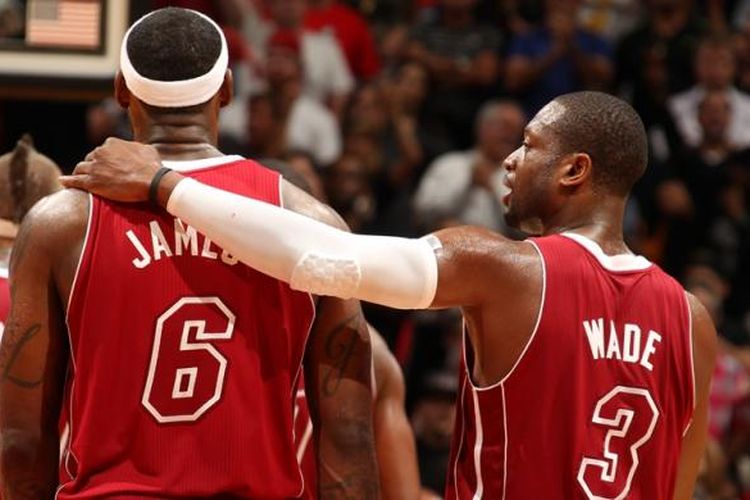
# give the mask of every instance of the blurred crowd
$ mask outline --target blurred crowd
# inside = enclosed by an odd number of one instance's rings
[[[631,102],[646,124],[651,162],[629,205],[624,228],[631,248],[662,266],[702,300],[714,318],[723,341],[712,389],[710,442],[696,499],[750,498],[750,285],[750,5],[748,0],[154,0],[152,7],[175,5],[200,10],[218,21],[228,37],[236,100],[222,114],[220,146],[224,153],[284,161],[291,175],[342,215],[353,231],[411,236],[458,224],[478,225],[520,238],[504,225],[500,200],[504,194],[502,160],[520,144],[526,122],[552,97],[589,88],[615,93]],[[384,334],[404,369],[408,390],[408,408],[417,439],[423,484],[436,492],[442,492],[450,442],[462,330],[460,315],[455,311],[403,313],[368,306],[366,316]],[[111,135],[128,138],[127,118],[111,99],[87,108],[87,142],[93,147]]]

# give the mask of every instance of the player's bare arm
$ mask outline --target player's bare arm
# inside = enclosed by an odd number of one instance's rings
[[[706,309],[692,294],[688,294],[688,300],[692,315],[695,382],[695,410],[690,427],[683,439],[677,474],[674,500],[688,500],[692,498],[695,484],[708,435],[708,404],[710,383],[718,347],[718,342],[715,328]]]
[[[60,297],[67,297],[75,266],[72,254],[79,250],[85,229],[87,196],[79,192],[68,191],[56,194],[38,204],[26,217],[21,227],[11,261],[11,285],[12,307],[0,350],[0,426],[2,449],[3,499],[29,499],[50,498],[54,495],[58,479],[59,435],[58,426],[68,355],[64,315],[65,301]]]
[[[440,238],[411,239],[390,237],[355,235],[266,204],[205,186],[172,172],[160,177],[158,185],[152,187],[152,181],[160,166],[159,154],[153,147],[109,138],[106,143],[92,152],[76,169],[74,176],[61,178],[66,187],[80,188],[117,201],[144,201],[149,199],[149,188],[153,189],[156,201],[196,227],[255,268],[278,279],[291,283],[294,288],[324,295],[357,298],[397,308],[417,308],[473,305],[489,286],[494,291],[498,285],[497,276],[480,271],[478,267],[504,259],[510,264],[526,257],[535,258],[532,246],[510,241],[501,236],[475,229],[453,229],[440,233]],[[321,282],[323,268],[335,273],[336,281],[332,278]],[[503,274],[513,266],[501,266],[497,274]],[[191,212],[190,206],[200,206],[200,214]],[[504,253],[517,251],[522,253],[505,258]],[[464,247],[466,240],[476,241],[476,245]],[[436,293],[440,265],[440,294]],[[446,256],[436,260],[435,252]],[[481,247],[487,242],[490,250]]]
[[[399,364],[380,335],[370,326],[376,389],[374,416],[376,448],[378,458],[382,498],[386,500],[417,500],[420,494],[420,483],[415,440],[405,409],[405,383]]]
[[[319,497],[326,499],[353,498],[378,498],[378,482],[373,433],[370,338],[358,301],[321,297],[318,301],[316,319],[311,333],[304,364],[305,368],[306,391],[314,432],[314,439],[318,468]],[[289,209],[343,230],[347,229],[342,219],[331,209],[284,180],[282,191],[285,206]]]
[[[541,295],[541,260],[531,244],[512,241],[502,236],[476,228],[452,228],[423,239],[354,235],[257,201],[221,191],[184,178],[175,171],[163,176],[157,187],[158,201],[176,215],[200,230],[252,267],[283,281],[290,282],[293,288],[318,294],[365,300],[396,308],[463,307],[477,354],[476,376],[479,383],[491,383],[501,378],[521,351],[532,329]],[[103,196],[125,201],[146,200],[153,178],[160,165],[158,153],[152,148],[111,138],[77,167],[75,177],[64,179],[68,186],[87,189]],[[496,335],[492,325],[503,325],[504,336]],[[503,356],[484,356],[484,352],[502,352]]]

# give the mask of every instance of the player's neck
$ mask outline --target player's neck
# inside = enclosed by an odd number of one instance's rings
[[[133,133],[136,141],[155,146],[164,160],[194,160],[214,157],[223,155],[216,147],[217,140],[216,134],[209,131],[206,127],[196,124],[185,125],[163,124],[156,123]]]
[[[551,220],[544,224],[544,235],[558,234],[566,232],[572,232],[586,237],[596,242],[607,255],[631,253],[624,241],[623,232],[623,220],[625,205],[624,201],[619,203],[605,203],[595,208],[589,207],[563,209]]]
[[[183,110],[161,108],[149,109],[137,101],[131,105],[129,112],[135,141],[147,144],[155,145],[165,160],[196,160],[214,157],[222,155],[216,147],[218,141],[218,120],[219,104],[217,99],[213,99],[196,110]]]

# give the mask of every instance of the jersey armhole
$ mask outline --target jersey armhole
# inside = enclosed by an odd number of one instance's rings
[[[691,409],[692,407],[691,415],[683,431],[683,437],[687,434],[693,422],[697,399],[696,390],[696,382],[694,350],[694,337],[692,312],[687,294],[687,292],[683,292],[685,307],[687,312],[688,330],[688,342],[690,366],[690,372],[691,390],[689,391],[692,400]]]
[[[73,301],[75,299],[82,267],[89,251],[89,241],[91,236],[92,224],[94,213],[94,205],[95,201],[92,194],[88,192],[88,205],[86,229],[83,242],[73,278],[66,306],[65,313],[66,325],[68,322]]]

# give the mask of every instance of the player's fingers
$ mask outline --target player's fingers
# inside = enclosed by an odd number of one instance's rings
[[[96,150],[97,149],[95,149],[91,151],[85,156],[84,161],[91,162],[89,161],[93,161]]]
[[[84,190],[89,190],[91,185],[91,179],[89,175],[72,175],[70,176],[60,176],[59,179],[62,185],[67,188],[72,188]]]
[[[86,175],[90,173],[92,166],[92,162],[89,160],[84,160],[86,161],[79,162],[76,166],[73,172],[73,175]]]

